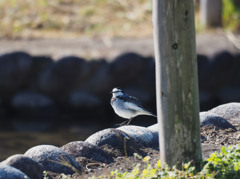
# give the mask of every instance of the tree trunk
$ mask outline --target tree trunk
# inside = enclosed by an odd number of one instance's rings
[[[203,27],[214,27],[221,26],[222,24],[222,0],[201,0],[200,3],[200,20]]]
[[[194,20],[194,6],[192,0],[153,0],[153,22],[154,44],[155,52],[156,74],[157,107],[159,131],[160,156],[162,163],[166,163],[171,166],[180,163],[192,160],[196,161],[201,160],[200,126],[199,121],[199,109],[198,88],[197,67]]]

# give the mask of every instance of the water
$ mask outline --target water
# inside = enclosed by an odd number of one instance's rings
[[[52,145],[59,147],[73,141],[82,141],[92,134],[98,130],[93,128],[79,127],[70,127],[72,128],[64,129],[59,129],[52,132],[48,131],[49,132],[41,132],[19,131],[6,131],[0,132],[0,162],[4,160],[10,156],[16,154],[23,154],[30,148],[37,145],[47,144]]]

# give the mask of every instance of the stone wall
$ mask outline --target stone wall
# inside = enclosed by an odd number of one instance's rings
[[[140,98],[154,112],[156,111],[155,96],[155,67],[153,57],[146,57],[133,53],[126,53],[117,57],[110,62],[104,59],[88,60],[79,57],[69,56],[53,61],[50,57],[36,56],[32,56],[23,52],[14,52],[7,54],[3,54],[0,58],[0,124],[5,124],[0,126],[16,127],[16,123],[20,121],[24,121],[36,123],[45,121],[49,124],[56,125],[56,122],[71,121],[76,121],[82,123],[92,123],[110,126],[117,117],[112,110],[109,102],[111,97],[110,91],[115,87],[121,87],[129,94]],[[198,66],[201,110],[206,110],[223,103],[240,101],[240,55],[233,55],[225,51],[217,54],[209,58],[203,55],[198,55]]]

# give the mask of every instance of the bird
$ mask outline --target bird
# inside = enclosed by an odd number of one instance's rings
[[[125,123],[129,124],[133,118],[139,115],[147,115],[157,117],[157,116],[150,112],[138,98],[131,96],[130,96],[123,91],[122,89],[118,88],[113,88],[112,92],[111,90],[112,95],[111,102],[110,102],[116,114],[121,117],[124,118],[129,119],[120,124],[120,126],[125,124]]]

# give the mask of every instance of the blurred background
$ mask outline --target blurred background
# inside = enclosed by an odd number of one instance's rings
[[[90,0],[86,1],[72,0],[40,0],[36,1],[28,0],[0,0],[0,120],[0,161],[13,154],[23,153],[32,146],[40,144],[48,144],[60,146],[75,140],[83,140],[96,131],[109,127],[115,127],[124,120],[117,116],[113,111],[110,104],[111,96],[110,92],[113,87],[121,87],[129,94],[140,98],[150,110],[156,113],[155,91],[155,69],[152,33],[152,2],[148,0]],[[195,0],[195,14],[198,66],[200,107],[203,112],[223,103],[234,102],[240,102],[240,6],[239,0]],[[132,124],[147,126],[156,123],[155,117],[139,116],[132,120]]]

